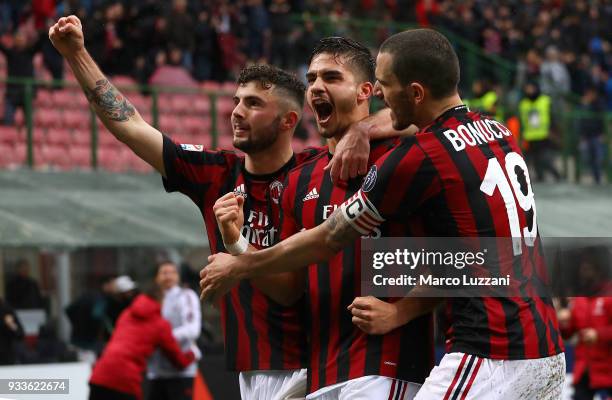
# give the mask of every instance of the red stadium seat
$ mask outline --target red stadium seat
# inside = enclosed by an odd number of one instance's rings
[[[91,166],[91,149],[87,146],[76,146],[74,145],[69,148],[70,157],[72,161],[73,166],[81,168],[87,168]]]
[[[50,128],[47,132],[45,136],[46,140],[45,140],[47,144],[54,145],[58,145],[69,146],[72,141],[72,136],[71,131],[66,129],[56,128]]]
[[[0,168],[4,168],[9,167],[14,163],[15,156],[14,155],[15,150],[13,145],[5,143],[0,143]]]
[[[45,89],[41,89],[36,92],[38,93],[37,94],[34,103],[35,108],[36,107],[47,107],[45,108],[53,107],[53,95],[52,91]]]
[[[181,117],[173,114],[160,114],[159,120],[160,130],[165,133],[176,133],[181,132],[182,128],[182,124]]]
[[[53,127],[57,127],[61,126],[62,122],[62,117],[58,110],[54,109],[46,108],[40,108],[35,112],[34,117],[34,122],[35,126],[46,128]]]
[[[214,81],[205,81],[200,84],[200,88],[211,91],[217,91],[221,90],[222,85],[218,82]]]
[[[141,114],[147,112],[151,113],[151,107],[152,103],[151,98],[144,96],[137,92],[133,92],[127,94],[128,99]]]
[[[62,90],[58,90],[53,93],[52,98],[54,107],[63,109],[70,108],[75,108],[77,105],[75,101],[75,95],[74,90],[68,89],[64,89]]]
[[[220,118],[226,118],[230,116],[235,106],[233,99],[225,96],[217,98],[217,108],[219,115]]]
[[[83,111],[76,109],[74,110],[65,110],[63,114],[63,126],[68,128],[75,129],[87,129],[90,125],[90,115],[88,111]]]
[[[23,127],[25,124],[25,117],[24,112],[22,108],[18,108],[15,113],[15,126],[19,127]]]
[[[112,77],[112,82],[116,87],[120,88],[120,90],[128,86],[135,86],[139,84],[132,78],[133,77],[122,75],[117,75]]]
[[[74,130],[72,136],[72,141],[73,145],[80,146],[85,146],[89,147],[91,142],[91,131],[87,129],[80,129],[78,130]]]
[[[185,94],[176,94],[172,99],[172,108],[176,113],[181,114],[190,114],[194,112],[193,108],[193,104],[197,96]]]
[[[4,126],[0,125],[0,142],[13,145],[13,144],[17,142],[20,138],[19,132],[16,126]]]
[[[210,101],[208,96],[204,95],[198,95],[194,100],[192,105],[191,106],[191,112],[200,115],[208,115],[210,112]]]
[[[191,116],[187,116],[183,118],[183,129],[187,132],[194,134],[209,134],[211,129],[211,118],[204,118]]]

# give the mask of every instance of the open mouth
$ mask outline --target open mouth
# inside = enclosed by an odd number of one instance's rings
[[[317,117],[317,120],[320,124],[328,122],[332,115],[333,111],[333,107],[332,103],[324,99],[314,99],[312,102],[314,111]]]
[[[238,134],[246,132],[249,130],[249,126],[245,124],[241,124],[235,123],[233,125],[233,132],[236,134]]]

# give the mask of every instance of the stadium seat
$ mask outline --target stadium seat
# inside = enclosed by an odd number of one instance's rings
[[[53,92],[53,104],[56,108],[60,108],[64,110],[69,109],[75,108],[79,108],[76,102],[76,97],[74,89],[64,89],[62,90],[58,90]]]
[[[206,90],[212,91],[216,91],[221,90],[222,85],[218,82],[214,81],[205,81],[200,84],[200,88]]]
[[[87,129],[90,125],[90,115],[88,111],[83,111],[76,109],[74,110],[64,110],[63,115],[63,126],[67,128],[76,129]]]
[[[83,168],[89,168],[91,165],[90,157],[91,155],[91,149],[87,146],[80,146],[72,145],[69,149],[70,158],[74,167]]]
[[[218,98],[217,103],[217,107],[219,114],[220,118],[229,117],[235,107],[235,106],[234,102],[232,98],[225,96],[223,96]]]
[[[50,128],[47,132],[45,136],[45,142],[50,145],[56,145],[69,146],[72,142],[72,135],[70,130],[62,128]]]
[[[44,107],[48,108],[53,107],[53,94],[50,90],[44,89],[38,89],[37,94],[34,102],[34,106],[38,108],[39,107]]]
[[[211,129],[211,118],[203,118],[191,116],[185,116],[182,121],[184,130],[192,134],[209,134]]]
[[[0,142],[3,143],[12,145],[17,142],[20,138],[19,132],[16,126],[4,126],[0,125]]]
[[[91,142],[91,131],[88,129],[77,129],[72,132],[72,141],[73,145],[78,146],[85,146],[89,147]]]
[[[137,92],[125,93],[129,100],[139,112],[139,113],[143,114],[146,112],[151,113],[151,107],[152,103],[151,98],[144,96]]]
[[[18,108],[15,112],[15,126],[19,127],[23,127],[25,124],[25,118],[24,111],[22,108]]]
[[[172,108],[176,113],[181,114],[189,114],[193,113],[193,104],[195,100],[196,96],[187,94],[177,94],[172,97]]]
[[[117,87],[121,89],[119,90],[125,89],[126,86],[135,86],[139,84],[132,78],[133,77],[122,75],[116,75],[112,77],[112,83]]]
[[[227,94],[233,95],[236,90],[238,86],[235,82],[227,81],[229,82],[224,82],[221,87],[221,91],[222,90],[229,93]]]
[[[13,144],[4,143],[0,142],[0,168],[5,168],[10,166],[14,163],[15,153],[14,155],[15,150]]]
[[[62,122],[62,117],[57,109],[45,108],[39,108],[34,115],[34,122],[35,126],[46,128],[53,127],[57,127],[61,126]]]
[[[200,95],[196,97],[191,105],[191,112],[202,116],[210,114],[210,101],[208,96],[204,95]]]
[[[151,85],[183,87],[190,87],[197,88],[198,84],[191,76],[187,70],[182,67],[177,66],[163,65],[157,69],[151,77],[149,82]]]
[[[173,133],[177,132],[181,132],[182,128],[182,124],[181,117],[173,114],[160,114],[159,120],[160,130],[163,132]]]

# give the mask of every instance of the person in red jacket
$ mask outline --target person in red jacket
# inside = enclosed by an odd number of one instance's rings
[[[154,285],[143,294],[137,296],[131,305],[122,312],[118,320],[114,331],[107,346],[94,367],[90,381],[90,395],[89,400],[134,400],[143,398],[141,387],[143,373],[146,367],[146,361],[156,348],[161,348],[167,357],[179,368],[184,368],[193,362],[199,355],[199,351],[195,346],[189,351],[183,353],[180,349],[172,334],[172,329],[170,325],[161,315],[160,303],[163,296],[160,288]]]
[[[608,399],[612,394],[612,300],[610,288],[603,276],[603,272],[596,262],[586,253],[580,265],[578,279],[582,287],[582,292],[590,297],[577,297],[570,299],[569,308],[561,309],[558,313],[559,326],[563,337],[567,339],[576,334],[578,339],[575,349],[575,362],[573,374],[574,400],[592,399],[597,392],[607,392]]]

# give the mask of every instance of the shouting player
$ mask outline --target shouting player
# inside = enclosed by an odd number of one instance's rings
[[[202,146],[175,143],[144,121],[130,102],[108,81],[85,49],[81,24],[76,16],[62,17],[49,31],[50,40],[68,62],[97,114],[111,133],[162,174],[166,191],[181,191],[194,201],[202,213],[212,252],[224,251],[221,235],[216,226],[212,207],[217,197],[232,192],[245,197],[247,218],[244,231],[253,245],[259,248],[271,245],[278,235],[278,197],[287,171],[317,152],[313,150],[294,155],[291,146],[291,138],[302,113],[305,87],[290,74],[269,66],[256,66],[243,70],[238,80],[239,86],[234,97],[235,107],[232,113],[232,126],[234,133],[234,146],[246,153],[245,158],[231,152],[203,150]],[[275,397],[303,395],[306,377],[302,369],[306,346],[302,324],[298,317],[298,307],[284,307],[264,295],[258,287],[269,285],[279,288],[288,287],[284,279],[292,280],[290,275],[243,282],[221,301],[227,365],[229,369],[240,371],[242,396],[246,399],[268,398],[267,391],[275,387]],[[367,171],[366,165],[368,145],[367,135],[359,125],[346,138],[343,154],[337,154],[342,163],[336,165],[337,174],[352,175]],[[386,134],[380,130],[370,130],[372,134]],[[375,116],[370,123],[377,121]],[[371,126],[364,123],[363,128]]]
[[[352,323],[352,316],[347,309],[355,297],[360,295],[360,241],[356,240],[326,262],[310,265],[306,272],[306,296],[310,319],[309,326],[308,399],[409,399],[413,397],[433,365],[433,341],[431,317],[425,316],[384,335],[368,335]],[[362,179],[353,179],[333,185],[329,173],[325,168],[338,144],[350,125],[367,117],[369,113],[369,102],[373,91],[374,61],[368,49],[349,39],[336,37],[321,39],[313,52],[306,77],[308,82],[307,100],[315,115],[320,134],[327,139],[328,151],[290,171],[282,198],[282,217],[281,240],[305,229],[310,229],[324,222],[336,208],[360,189]],[[232,243],[239,241],[240,219],[239,206],[222,197],[216,207],[225,242]],[[394,140],[372,141],[370,156],[370,164],[392,147]],[[289,303],[302,295],[304,287],[296,286],[292,296],[284,300]],[[387,224],[379,228],[386,234]]]
[[[499,122],[469,111],[458,96],[459,66],[457,57],[446,37],[433,30],[419,29],[392,35],[381,47],[377,62],[377,93],[391,109],[395,129],[414,123],[422,129],[414,136],[403,139],[395,148],[379,159],[362,189],[322,224],[292,237],[267,250],[237,256],[219,255],[210,258],[211,263],[201,272],[203,297],[227,290],[237,279],[296,268],[302,265],[331,259],[349,243],[387,221],[402,222],[406,228],[417,218],[423,222],[424,236],[459,237],[510,237],[520,239],[520,246],[513,261],[525,278],[530,278],[544,267],[541,242],[537,230],[537,214],[528,172],[520,150],[510,131]],[[434,369],[417,395],[416,399],[556,399],[560,397],[565,375],[563,348],[553,307],[549,297],[523,295],[519,297],[480,297],[450,298],[446,300],[450,321],[447,337],[447,352],[439,366]],[[431,309],[435,302],[430,299],[410,298],[402,306],[403,323]]]

